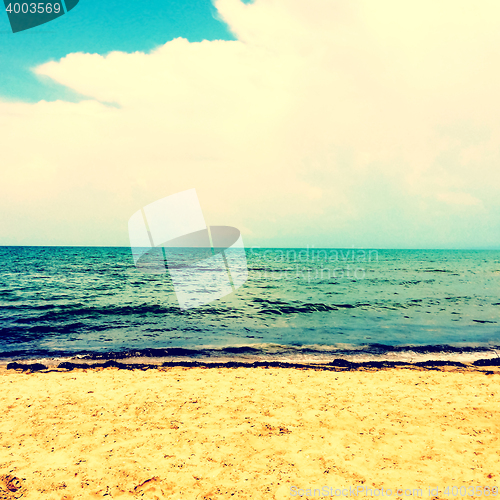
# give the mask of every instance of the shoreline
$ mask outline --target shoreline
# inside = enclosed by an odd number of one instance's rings
[[[384,360],[378,360],[354,362],[339,358],[327,363],[322,362],[260,361],[237,361],[233,360],[217,361],[178,360],[173,361],[148,362],[147,358],[137,358],[124,361],[123,358],[100,361],[71,358],[63,361],[55,359],[30,360],[16,361],[0,365],[0,371],[49,372],[65,372],[77,370],[91,370],[113,368],[124,370],[158,370],[172,368],[234,369],[273,368],[330,371],[336,372],[378,370],[403,369],[427,371],[477,371],[490,373],[500,373],[500,358],[481,358],[471,362],[465,362],[453,360],[431,359],[416,362]]]
[[[355,346],[349,345],[305,345],[251,344],[221,347],[207,346],[200,346],[196,348],[156,348],[98,351],[69,352],[51,351],[29,353],[0,353],[0,369],[29,364],[43,365],[48,369],[73,365],[73,368],[96,366],[110,362],[129,367],[194,366],[206,367],[239,366],[323,367],[327,369],[349,369],[406,366],[500,366],[500,346],[491,344],[487,345],[403,345],[395,346],[376,344]]]

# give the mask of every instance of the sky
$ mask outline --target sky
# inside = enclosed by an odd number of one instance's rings
[[[246,247],[469,248],[500,246],[500,4],[495,0],[477,2],[458,0],[377,0],[222,0],[210,1],[150,0],[146,2],[81,0],[71,12],[42,26],[12,34],[5,11],[0,14],[0,245],[128,245],[128,220],[137,210],[156,200],[195,187],[207,224],[239,227]]]

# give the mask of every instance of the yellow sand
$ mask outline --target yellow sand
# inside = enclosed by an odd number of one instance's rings
[[[271,499],[298,498],[300,487],[304,496],[326,486],[335,489],[362,487],[392,489],[396,499],[396,488],[410,489],[423,488],[423,498],[430,498],[427,487],[466,486],[500,486],[500,375],[468,371],[434,372],[399,369],[380,371],[334,372],[314,370],[247,368],[230,369],[174,368],[162,370],[130,371],[112,369],[28,374],[2,370],[0,376],[2,416],[0,422],[0,498],[42,499],[102,498],[235,499]],[[439,498],[457,498],[440,493]]]

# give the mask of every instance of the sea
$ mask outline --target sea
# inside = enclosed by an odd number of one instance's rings
[[[340,360],[355,361],[385,360],[412,362],[439,360],[466,362],[500,357],[500,250],[400,250],[345,248],[249,248],[245,249],[248,277],[243,285],[221,298],[195,308],[181,308],[169,271],[149,275],[136,267],[129,247],[0,247],[0,364],[36,360],[50,365],[69,360],[124,360],[128,362],[181,363],[245,363],[266,362],[324,364]]]

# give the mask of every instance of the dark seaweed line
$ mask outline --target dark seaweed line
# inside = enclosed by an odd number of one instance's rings
[[[356,363],[340,359],[321,365],[310,363],[291,363],[271,361],[263,361],[246,363],[242,362],[218,362],[210,363],[194,361],[190,362],[165,362],[161,364],[145,364],[123,363],[112,360],[101,363],[90,364],[65,362],[61,363],[54,369],[50,369],[41,363],[23,364],[25,363],[12,362],[7,365],[7,370],[18,370],[30,372],[45,371],[49,372],[63,370],[115,368],[127,370],[143,370],[173,367],[210,368],[284,368],[311,369],[329,371],[353,371],[367,369],[406,368],[412,368],[417,367],[428,370],[440,370],[446,367],[462,368],[479,367],[489,367],[500,366],[500,358],[493,359],[481,359],[469,364],[453,361],[427,361],[411,363],[398,361],[373,361]]]

